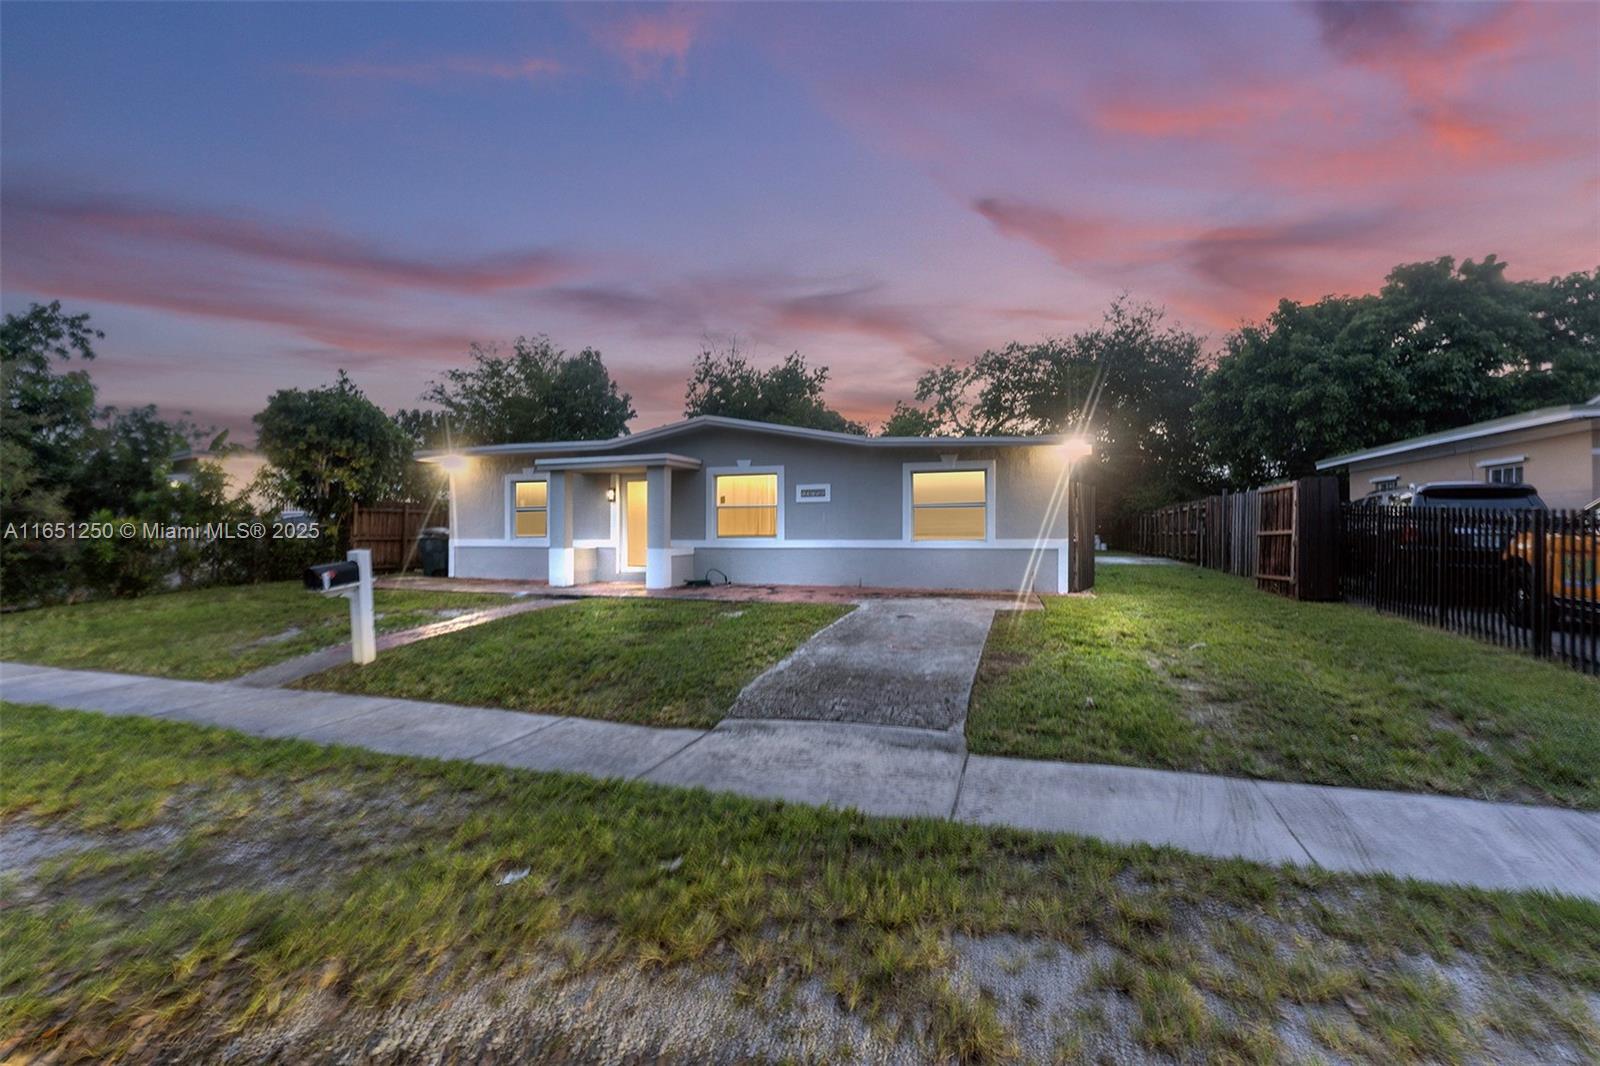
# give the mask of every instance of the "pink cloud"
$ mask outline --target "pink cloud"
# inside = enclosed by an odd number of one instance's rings
[[[554,58],[532,56],[509,60],[459,55],[406,62],[391,62],[352,60],[334,64],[295,67],[300,73],[322,78],[396,82],[415,85],[434,85],[453,78],[514,82],[544,82],[564,74],[568,68]]]
[[[591,31],[595,39],[620,59],[633,79],[640,82],[681,78],[686,73],[688,56],[698,37],[700,26],[700,9],[681,6],[635,8],[621,17],[595,25]]]
[[[183,210],[125,200],[51,198],[24,190],[8,193],[5,213],[13,218],[30,218],[43,230],[70,230],[114,237],[162,249],[220,252],[259,262],[328,273],[349,282],[403,286],[466,294],[546,285],[576,273],[578,265],[570,255],[545,249],[453,262],[439,258],[401,255],[363,240],[325,230],[249,220],[201,211]]]

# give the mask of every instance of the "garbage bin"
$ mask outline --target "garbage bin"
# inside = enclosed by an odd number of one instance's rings
[[[419,559],[423,576],[448,576],[448,553],[449,529],[444,527],[431,527],[421,530],[418,536]]]

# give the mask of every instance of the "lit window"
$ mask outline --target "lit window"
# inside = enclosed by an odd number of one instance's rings
[[[778,496],[777,475],[773,473],[718,475],[715,479],[716,505],[716,530],[718,538],[749,537],[777,537]]]
[[[541,481],[516,481],[513,487],[514,533],[515,537],[545,537],[548,533],[547,500],[547,482]]]
[[[1488,467],[1486,472],[1488,483],[1495,484],[1515,485],[1523,483],[1523,464],[1517,463]]]
[[[987,518],[986,474],[982,469],[912,472],[912,540],[986,540]]]

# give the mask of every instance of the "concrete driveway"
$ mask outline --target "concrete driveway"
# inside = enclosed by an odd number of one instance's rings
[[[962,733],[973,681],[995,611],[1011,605],[999,601],[956,598],[874,599],[819,632],[787,658],[756,678],[741,693],[729,713],[729,718],[805,720],[860,723]]]

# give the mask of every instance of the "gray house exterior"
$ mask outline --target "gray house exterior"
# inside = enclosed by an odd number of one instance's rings
[[[450,574],[456,577],[543,581],[557,587],[600,582],[629,582],[664,589],[718,570],[734,583],[1060,592],[1067,590],[1067,456],[1060,437],[876,438],[713,416],[702,416],[612,440],[483,446],[423,458],[444,466],[450,478]]]

